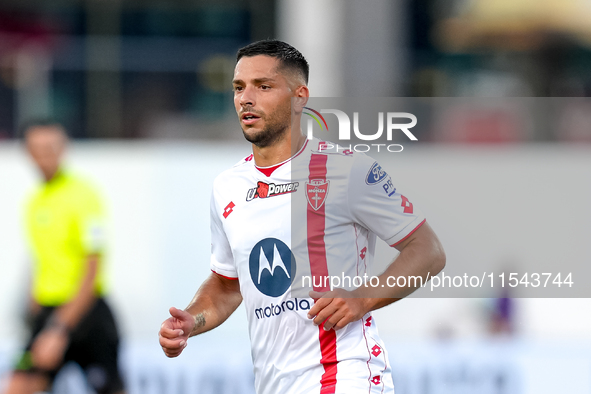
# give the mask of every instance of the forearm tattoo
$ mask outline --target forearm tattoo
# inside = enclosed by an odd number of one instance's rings
[[[195,324],[194,329],[196,329],[205,326],[206,322],[205,317],[203,314],[204,313],[199,313],[195,318]]]

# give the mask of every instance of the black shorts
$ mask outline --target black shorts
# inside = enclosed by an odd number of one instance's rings
[[[119,337],[115,321],[109,307],[103,299],[99,297],[93,307],[70,335],[70,342],[62,364],[57,369],[50,371],[42,371],[33,367],[30,351],[36,336],[44,329],[55,307],[43,307],[41,311],[34,319],[32,327],[32,334],[24,353],[15,367],[16,371],[25,372],[44,373],[48,375],[52,382],[60,368],[69,361],[75,361],[85,372],[88,382],[98,394],[108,394],[123,391],[123,383],[118,368],[118,357]]]

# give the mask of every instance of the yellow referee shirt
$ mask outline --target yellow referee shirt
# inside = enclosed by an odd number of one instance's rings
[[[49,182],[45,183],[36,191],[27,205],[26,214],[26,225],[34,262],[34,270],[32,291],[34,299],[43,306],[57,306],[68,302],[76,295],[86,272],[88,254],[102,254],[104,247],[104,215],[101,202],[95,190],[84,181],[60,170]],[[104,280],[103,265],[99,262],[95,288],[96,296],[102,296],[104,289]]]

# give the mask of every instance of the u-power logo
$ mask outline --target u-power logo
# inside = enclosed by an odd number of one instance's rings
[[[313,137],[314,120],[322,130],[328,130],[328,126],[323,114],[332,114],[337,117],[338,125],[338,137],[339,143],[336,147],[328,143],[325,145],[326,149],[333,149],[345,151],[367,152],[373,149],[379,152],[383,150],[394,153],[403,151],[403,146],[399,144],[373,143],[338,145],[351,140],[351,129],[356,139],[364,141],[377,141],[383,138],[384,130],[386,135],[386,141],[390,142],[393,138],[394,132],[402,132],[409,140],[414,141],[418,140],[414,134],[409,130],[417,125],[417,119],[415,115],[405,112],[378,112],[378,130],[372,134],[362,134],[359,128],[359,112],[353,112],[353,127],[351,127],[351,121],[349,117],[345,112],[335,109],[322,109],[318,111],[308,107],[304,107],[308,112],[302,112],[312,118],[307,121],[307,136],[310,141]],[[403,122],[406,118],[407,122]]]

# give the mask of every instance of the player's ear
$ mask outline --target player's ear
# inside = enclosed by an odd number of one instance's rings
[[[295,92],[294,92],[296,97],[301,97],[306,98],[306,102],[309,95],[309,90],[307,86],[305,85],[301,85],[296,88]]]
[[[303,111],[303,108],[307,103],[309,96],[309,92],[308,87],[304,85],[300,85],[295,89],[294,93],[294,97],[292,100],[292,104],[296,113],[299,113]]]

